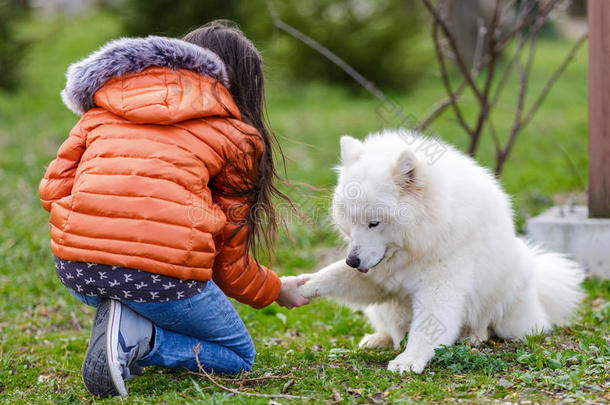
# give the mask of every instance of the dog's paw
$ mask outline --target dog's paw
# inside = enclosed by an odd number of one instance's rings
[[[388,367],[388,371],[398,372],[401,374],[404,372],[413,372],[419,374],[421,374],[424,369],[426,365],[426,362],[413,358],[403,353],[395,358],[395,359],[389,362]]]
[[[359,344],[359,348],[370,348],[374,349],[383,348],[393,347],[393,341],[390,335],[380,333],[375,333],[371,334],[366,334],[362,339]]]
[[[485,342],[489,339],[489,335],[487,329],[483,329],[485,330],[473,331],[468,335],[468,339],[470,344],[472,347],[476,347]]]
[[[468,337],[468,339],[471,347],[476,347],[480,346],[483,343],[488,340],[487,337],[480,336],[478,335],[473,334]]]
[[[322,295],[320,290],[321,290],[320,286],[316,283],[310,280],[305,283],[297,288],[298,291],[303,297],[308,298],[318,297],[318,296]]]

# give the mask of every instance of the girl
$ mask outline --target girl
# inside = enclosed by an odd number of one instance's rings
[[[262,60],[254,45],[237,29],[224,22],[213,22],[186,35],[183,40],[155,37],[114,40],[83,60],[70,66],[62,99],[69,109],[82,116],[48,168],[38,190],[43,207],[50,212],[51,238],[57,273],[65,287],[82,302],[97,307],[88,349],[82,368],[83,379],[89,393],[100,396],[127,395],[125,380],[141,374],[147,365],[198,370],[194,348],[199,347],[198,358],[205,369],[223,373],[235,373],[251,369],[256,352],[249,334],[227,296],[261,309],[274,301],[289,309],[309,303],[295,289],[305,281],[294,277],[279,278],[247,253],[258,246],[270,250],[276,230],[276,215],[271,201],[274,195],[285,199],[273,183],[277,176],[272,153],[272,134],[266,122]]]

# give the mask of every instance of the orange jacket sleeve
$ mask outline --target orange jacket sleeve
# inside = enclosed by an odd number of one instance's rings
[[[246,239],[248,231],[250,212],[251,207],[248,196],[237,195],[228,184],[233,184],[240,188],[244,181],[243,174],[252,171],[254,166],[253,161],[254,154],[249,151],[262,149],[262,145],[256,145],[256,137],[254,142],[235,151],[235,155],[230,158],[223,171],[215,178],[213,186],[213,200],[224,211],[226,218],[226,223],[222,232],[223,246],[216,256],[213,271],[213,278],[215,282],[227,295],[255,308],[261,308],[270,304],[277,299],[281,285],[279,277],[272,271],[257,263],[248,253]]]
[[[277,299],[282,282],[274,272],[262,266],[258,266],[254,259],[247,253],[246,238],[248,229],[247,218],[250,208],[244,199],[235,197],[214,197],[227,217],[227,222],[223,230],[223,238],[225,242],[222,249],[216,257],[214,266],[213,277],[214,282],[229,296],[239,301],[258,309],[267,306]]]
[[[49,211],[53,202],[63,197],[70,195],[74,181],[76,171],[85,148],[85,138],[80,120],[70,133],[69,137],[61,146],[58,151],[57,158],[50,163],[43,178],[40,183],[39,188],[39,195],[42,205],[45,210]]]

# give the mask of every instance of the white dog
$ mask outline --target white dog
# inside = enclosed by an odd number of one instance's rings
[[[349,242],[347,258],[306,276],[310,279],[298,290],[306,297],[329,296],[356,308],[363,308],[376,332],[361,339],[360,346],[370,348],[393,347],[397,349],[408,331],[407,349],[389,363],[388,370],[421,373],[440,345],[453,345],[460,336],[468,336],[473,344],[487,340],[490,332],[502,338],[521,338],[533,332],[549,331],[553,325],[567,322],[581,299],[580,283],[585,275],[581,267],[561,255],[528,246],[516,236],[509,199],[493,176],[473,160],[444,143],[405,131],[397,131],[371,135],[363,142],[348,136],[341,137],[341,164],[333,204],[333,220]]]

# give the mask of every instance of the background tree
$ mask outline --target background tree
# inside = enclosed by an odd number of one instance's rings
[[[569,3],[563,0],[494,0],[491,18],[479,18],[479,46],[484,50],[476,55],[470,68],[460,52],[459,42],[449,20],[441,12],[451,0],[439,0],[435,6],[431,0],[422,0],[433,21],[432,33],[441,75],[448,97],[445,107],[451,106],[457,121],[470,138],[468,153],[475,157],[482,135],[486,131],[492,139],[495,150],[495,173],[499,176],[519,134],[531,121],[542,104],[548,93],[586,39],[586,34],[578,40],[563,62],[556,68],[539,94],[533,96],[533,102],[526,103],[531,88],[529,80],[535,54],[537,40],[543,28],[556,14],[557,10],[564,10]],[[495,130],[492,113],[505,87],[506,82],[514,71],[520,83],[520,90],[516,100],[512,127],[508,134],[498,134]],[[469,121],[463,112],[464,100],[459,97],[465,89],[473,94],[478,111],[474,119]],[[457,87],[453,86],[448,68],[448,60],[454,61],[462,81]],[[513,50],[508,63],[502,64],[499,55],[510,46]],[[501,24],[508,12],[513,16],[510,30],[503,30]],[[480,72],[485,77],[479,79]]]
[[[127,31],[130,35],[147,35],[153,33],[174,36],[180,36],[190,29],[219,18],[229,19],[237,22],[249,38],[253,39],[266,58],[273,60],[274,69],[281,70],[290,80],[305,81],[313,80],[353,86],[351,79],[341,70],[292,38],[276,35],[268,9],[271,9],[285,21],[323,43],[372,80],[382,87],[403,90],[415,83],[433,57],[430,47],[421,48],[423,9],[417,0],[286,0],[278,1],[256,0],[213,0],[203,1],[181,0],[126,0],[118,9]]]
[[[0,89],[9,90],[13,90],[18,84],[19,80],[19,76],[25,43],[17,37],[14,27],[16,21],[22,17],[27,7],[27,3],[22,0],[0,0]]]
[[[564,60],[549,77],[543,88],[528,105],[526,100],[530,87],[529,79],[533,64],[537,40],[542,31],[557,13],[566,9],[570,2],[565,0],[480,0],[489,11],[491,5],[491,14],[482,12],[483,7],[473,9],[479,12],[476,44],[473,52],[461,50],[456,25],[461,19],[454,17],[457,0],[438,0],[435,5],[431,0],[420,0],[432,18],[432,35],[442,81],[448,97],[439,102],[432,112],[416,126],[416,130],[423,131],[448,108],[452,108],[458,123],[469,137],[468,154],[475,157],[483,134],[487,132],[492,139],[495,151],[494,173],[499,176],[519,134],[531,121],[551,89],[587,38],[586,33],[577,41]],[[340,56],[275,15],[274,20],[276,27],[307,44],[309,49],[320,53],[342,69],[384,103],[392,103],[373,82],[365,78],[356,67],[350,65]],[[512,73],[516,74],[521,86],[517,95],[513,123],[508,134],[498,134],[495,129],[492,113]],[[472,95],[478,108],[474,118],[468,117],[463,112],[465,104],[471,104],[473,100],[461,98],[463,92]],[[461,81],[458,86],[453,85],[450,64],[455,64]],[[512,54],[507,63],[502,63],[500,56],[506,49],[512,49]],[[461,15],[466,11],[460,8],[457,12]],[[389,109],[396,110],[396,105],[389,105]],[[464,59],[472,55],[472,61]]]

